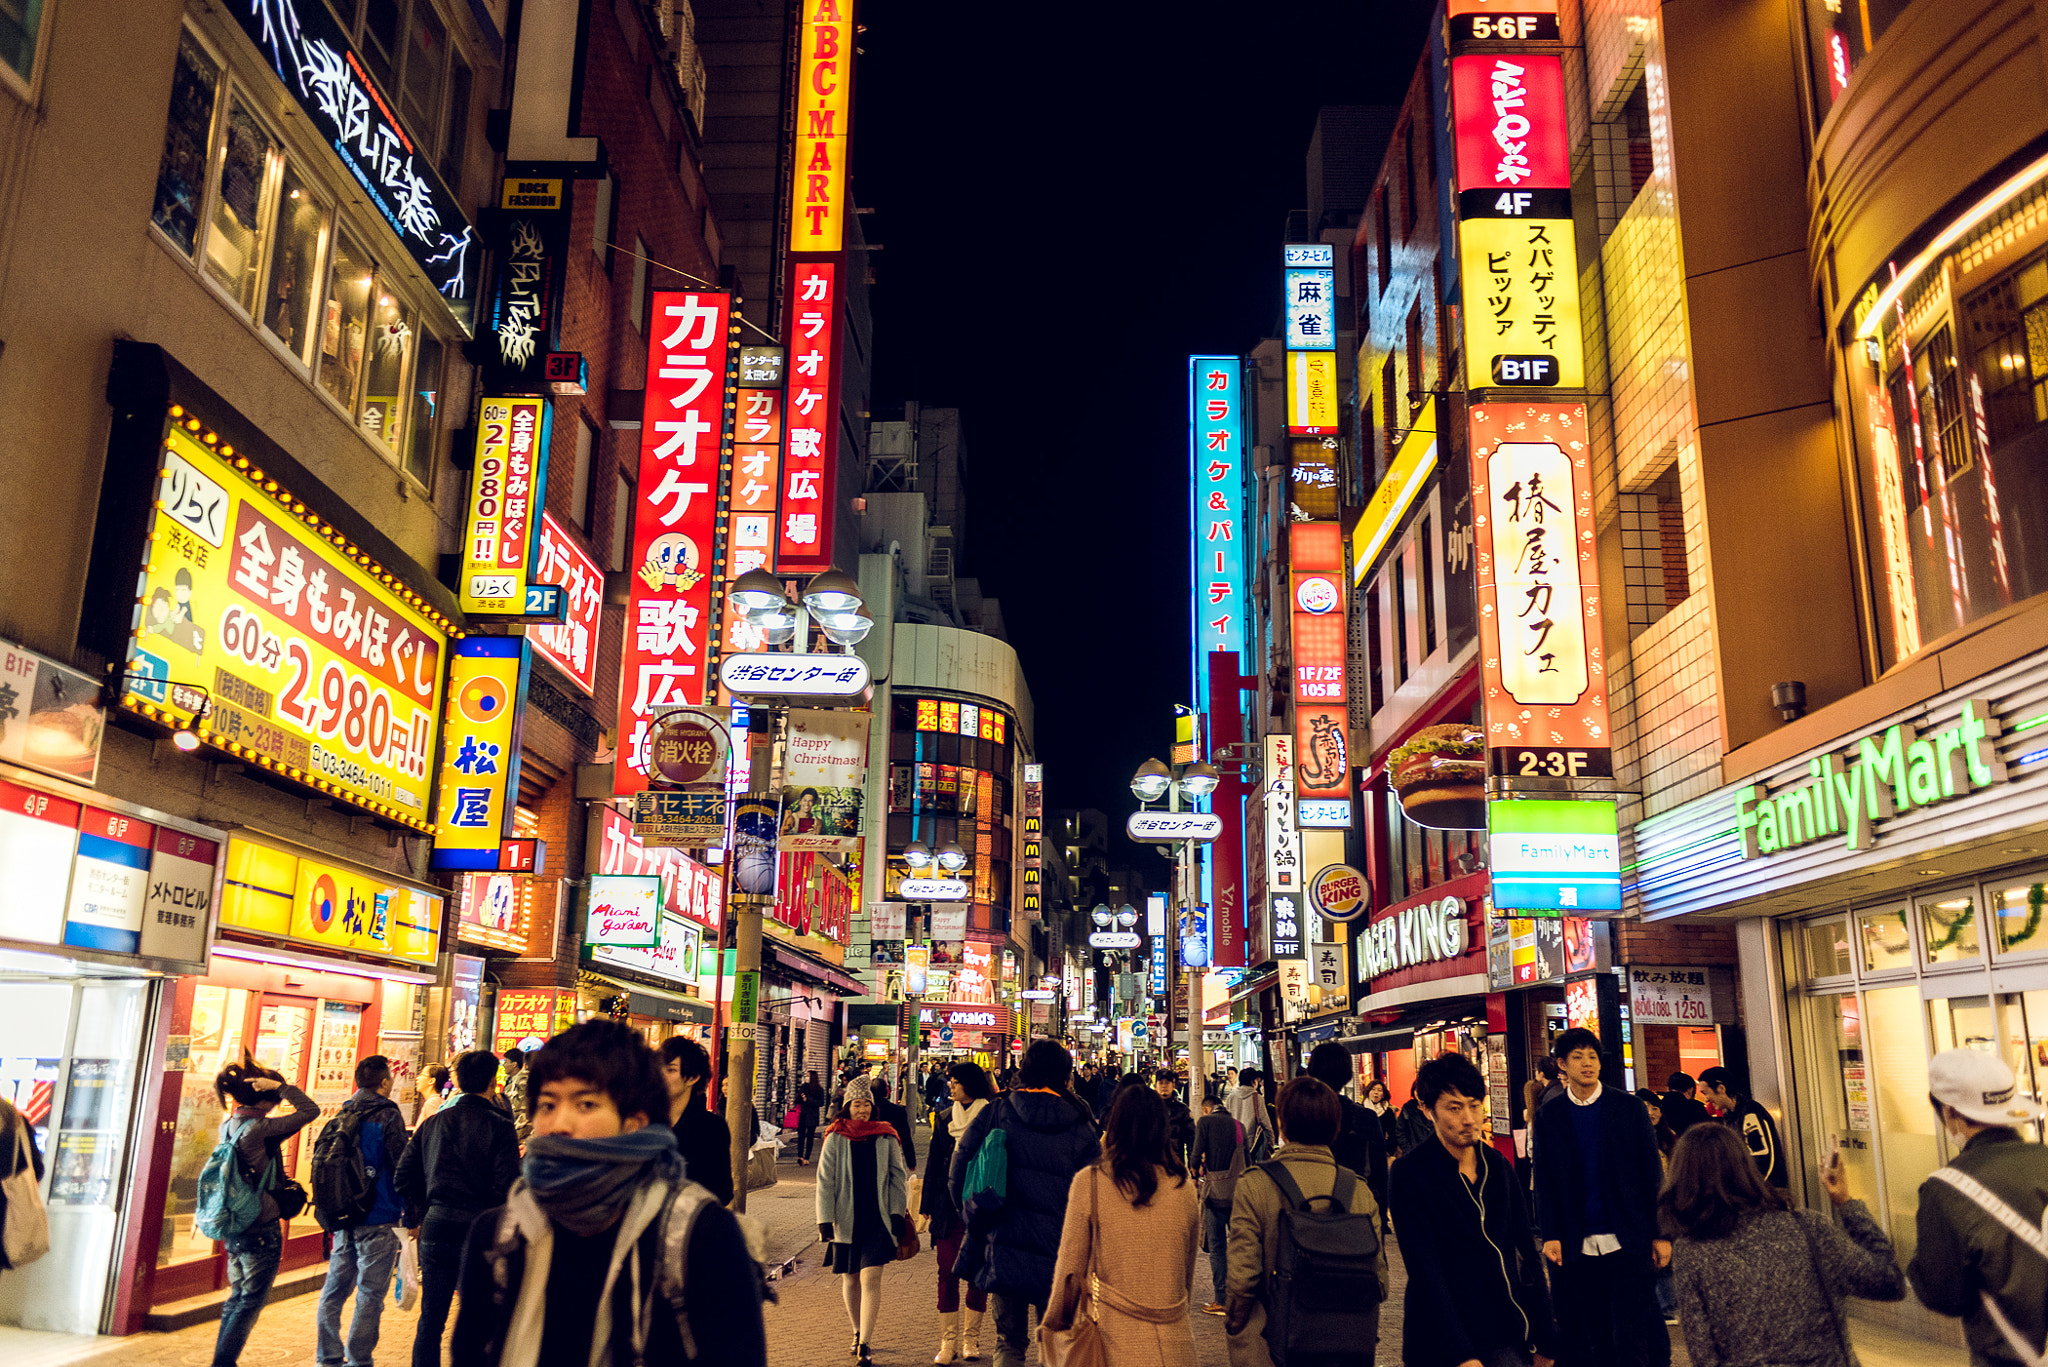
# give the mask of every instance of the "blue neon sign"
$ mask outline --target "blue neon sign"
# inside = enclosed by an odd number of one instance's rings
[[[1191,566],[1193,641],[1191,680],[1196,712],[1209,712],[1208,659],[1213,651],[1236,651],[1241,673],[1247,636],[1245,512],[1248,457],[1245,447],[1241,358],[1234,356],[1191,356],[1189,362],[1189,407],[1191,483]]]

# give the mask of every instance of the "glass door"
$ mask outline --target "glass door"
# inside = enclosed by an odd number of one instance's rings
[[[217,1258],[218,1246],[193,1229],[199,1177],[218,1139],[225,1112],[213,1087],[218,1070],[241,1058],[250,1009],[250,991],[201,983],[194,986],[190,1020],[188,1067],[181,1075],[172,1156],[157,1255],[156,1301],[162,1303],[218,1289],[225,1262]]]

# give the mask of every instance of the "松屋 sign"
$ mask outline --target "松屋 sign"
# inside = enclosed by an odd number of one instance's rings
[[[615,793],[628,796],[647,786],[644,762],[648,729],[656,717],[673,708],[705,704],[714,627],[713,580],[723,440],[728,429],[724,402],[737,343],[729,337],[729,294],[655,290],[650,313],[649,352],[629,569],[630,589],[626,616]]]
[[[1630,1016],[1633,1024],[1708,1026],[1716,1023],[1708,972],[1706,968],[1633,965],[1629,969]]]
[[[1505,778],[1610,777],[1612,768],[1590,455],[1584,405],[1556,403],[1475,404],[1470,411],[1470,441],[1485,729],[1492,774]]]
[[[518,796],[525,695],[532,657],[523,637],[471,635],[455,643],[449,674],[443,752],[438,786],[437,827],[429,867],[439,870],[494,870],[500,867],[500,845],[513,831],[513,808]]]
[[[1208,711],[1209,660],[1212,652],[1226,652],[1241,660],[1246,636],[1246,562],[1244,553],[1246,464],[1240,360],[1233,356],[1191,356],[1188,371],[1190,442],[1191,514],[1191,582],[1194,586],[1192,674],[1196,712]]]
[[[1984,699],[1964,701],[1956,724],[1921,738],[1911,723],[1901,722],[1856,742],[1848,757],[1834,750],[1810,760],[1808,780],[1771,792],[1758,785],[1736,789],[1734,817],[1746,860],[1830,838],[1840,838],[1849,850],[1869,849],[1876,839],[1875,822],[1948,801],[2007,780],[2007,769],[1992,742],[2003,730]]]

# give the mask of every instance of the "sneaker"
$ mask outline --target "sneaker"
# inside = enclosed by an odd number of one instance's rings
[[[1224,1306],[1219,1303],[1212,1302],[1204,1304],[1200,1307],[1201,1313],[1218,1316],[1223,1316],[1226,1312]]]

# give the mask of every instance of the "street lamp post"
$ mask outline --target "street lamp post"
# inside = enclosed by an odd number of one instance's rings
[[[1200,977],[1185,964],[1178,933],[1183,905],[1193,906],[1192,869],[1194,854],[1191,842],[1183,842],[1173,854],[1176,894],[1169,902],[1168,957],[1168,990],[1166,1008],[1166,1063],[1171,1068],[1176,1035],[1173,1019],[1172,986],[1183,972],[1187,972],[1189,1077],[1191,1103],[1197,1079],[1206,1075],[1202,1057],[1201,1032]],[[1197,762],[1170,768],[1156,759],[1147,759],[1134,774],[1129,786],[1145,807],[1165,797],[1169,812],[1181,812],[1184,798],[1191,810],[1194,802],[1215,792],[1219,779],[1217,771],[1207,763]]]

